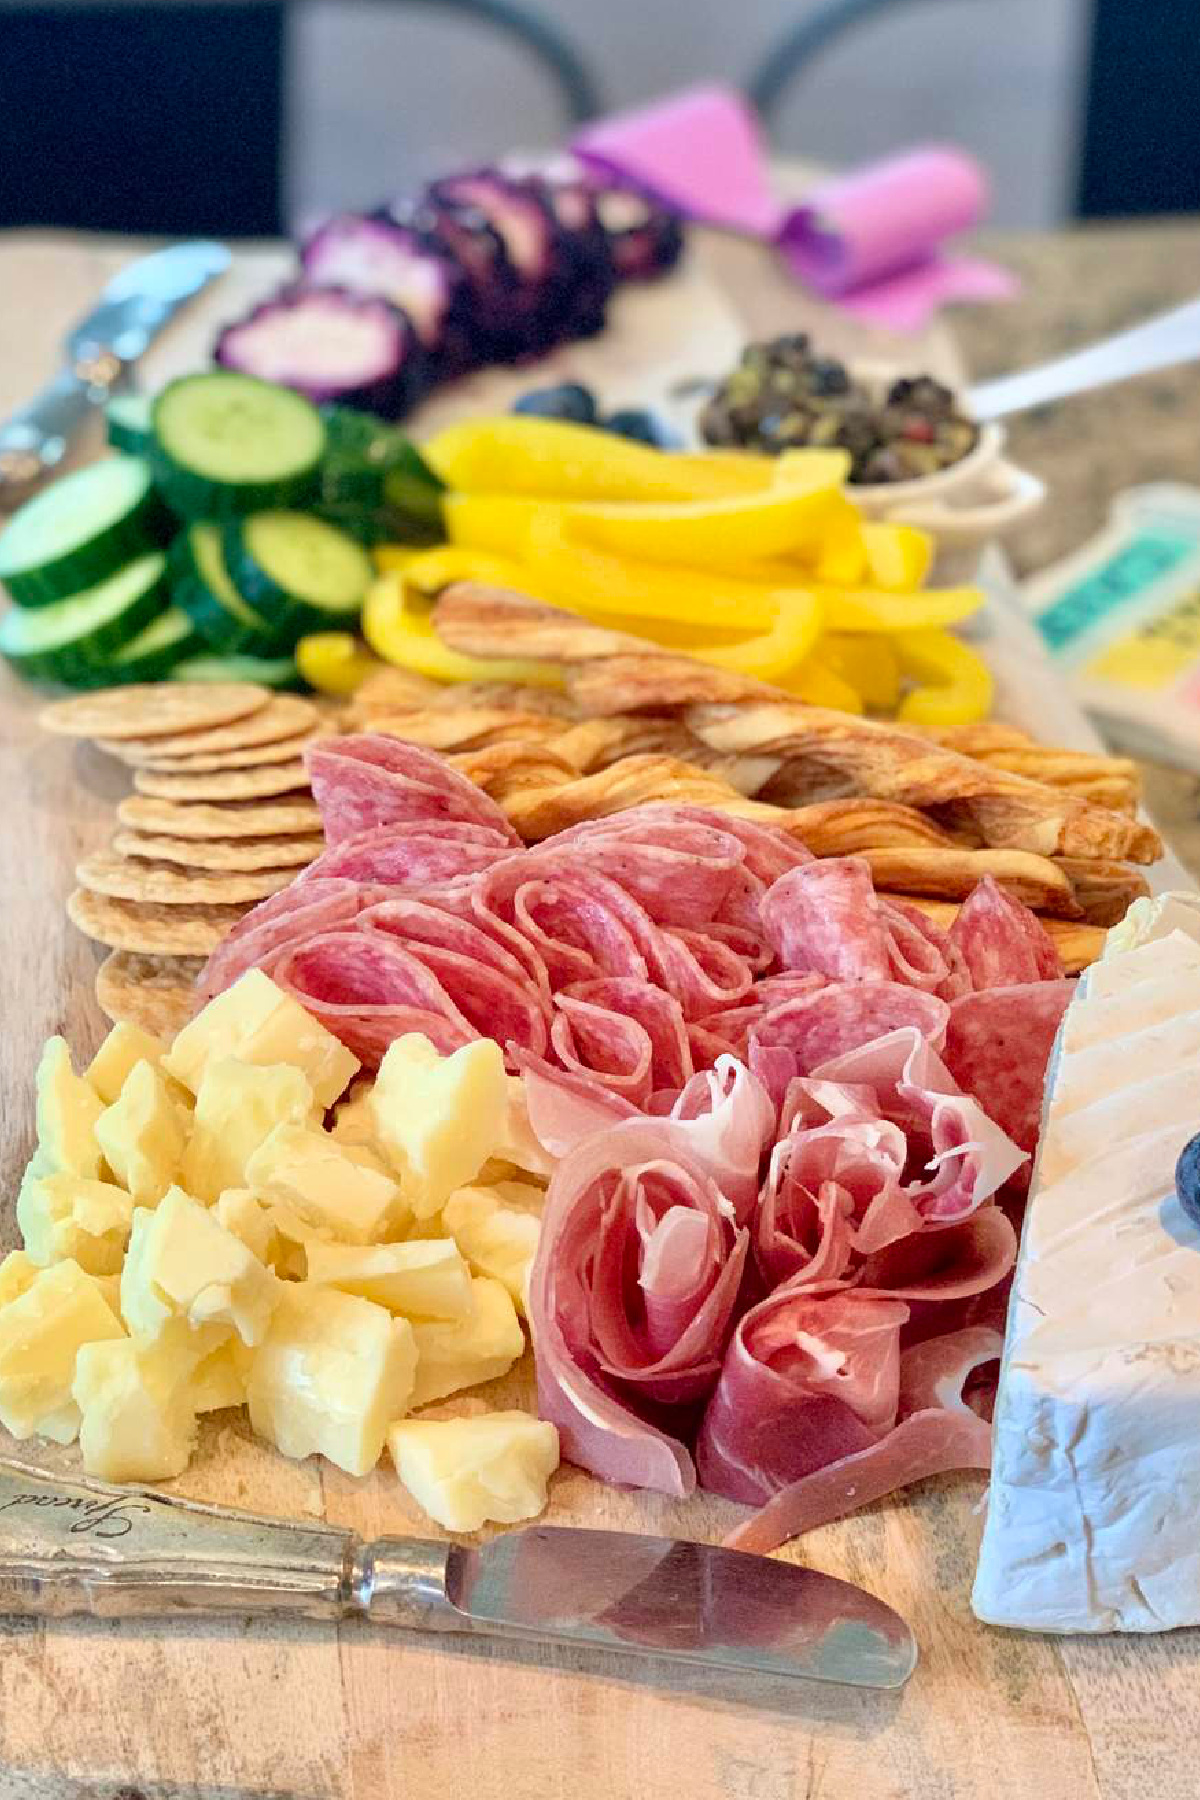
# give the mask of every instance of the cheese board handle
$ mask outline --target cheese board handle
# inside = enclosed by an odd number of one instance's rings
[[[370,1545],[351,1531],[223,1510],[142,1488],[110,1486],[0,1458],[0,1613],[46,1616],[157,1617],[210,1614],[282,1614],[328,1622],[366,1614],[379,1623],[422,1629],[470,1629],[470,1623],[445,1598],[445,1575],[451,1544],[389,1538]]]

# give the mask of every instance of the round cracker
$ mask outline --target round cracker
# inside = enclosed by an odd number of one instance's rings
[[[77,888],[67,899],[68,918],[88,937],[114,948],[160,955],[207,956],[219,945],[235,923],[250,909],[245,905],[198,904],[185,906],[130,901]]]
[[[103,1012],[114,1023],[133,1024],[168,1042],[191,1018],[196,1002],[195,983],[205,963],[202,957],[149,955],[114,949],[97,970],[95,985],[97,1000]]]
[[[300,695],[273,695],[259,709],[231,723],[200,730],[180,730],[169,735],[148,735],[138,738],[102,739],[99,747],[134,765],[150,757],[197,755],[244,749],[293,737],[310,730],[319,722],[320,716],[314,703]]]
[[[302,761],[295,761],[264,767],[195,773],[166,772],[137,768],[134,772],[134,784],[138,792],[152,797],[182,801],[214,801],[254,798],[302,791],[309,787],[308,775]]]
[[[194,756],[144,757],[135,767],[161,772],[200,773],[251,767],[260,767],[286,762],[300,757],[306,746],[324,733],[318,730],[311,730],[277,743],[257,745],[248,748],[213,752]]]
[[[246,717],[265,707],[271,696],[269,690],[253,683],[193,684],[163,682],[138,684],[86,693],[44,707],[38,717],[43,729],[64,735],[121,741],[132,739],[175,736],[184,731],[210,729]]]
[[[112,849],[121,856],[183,865],[197,869],[221,870],[298,869],[313,861],[326,848],[323,837],[315,835],[256,838],[197,838],[187,839],[118,830],[112,839]]]
[[[172,905],[250,903],[266,898],[294,880],[294,870],[282,869],[216,872],[179,867],[168,862],[150,862],[102,851],[89,856],[77,865],[75,873],[80,886],[92,892],[130,900]]]
[[[293,801],[233,801],[222,804],[184,803],[134,793],[121,800],[117,810],[120,823],[131,830],[159,833],[184,840],[250,838],[320,833],[322,823],[319,810],[314,801],[298,798]]]

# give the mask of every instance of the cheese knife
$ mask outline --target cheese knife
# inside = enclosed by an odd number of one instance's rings
[[[400,1538],[366,1541],[349,1531],[229,1511],[140,1489],[47,1473],[13,1460],[0,1459],[0,1613],[111,1618],[270,1613],[326,1622],[359,1617],[384,1626],[566,1644],[584,1649],[656,1657],[759,1677],[799,1678],[864,1688],[902,1687],[916,1664],[917,1647],[906,1623],[885,1604],[848,1583],[810,1569],[700,1543],[609,1531],[535,1526],[474,1545]]]
[[[156,336],[179,308],[228,268],[231,253],[218,242],[197,241],[177,244],[127,264],[106,286],[93,310],[71,330],[64,343],[64,367],[35,399],[0,426],[0,508],[13,506],[62,463],[76,434],[99,407],[103,407]]]

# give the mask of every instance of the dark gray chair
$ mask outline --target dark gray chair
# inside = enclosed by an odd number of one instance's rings
[[[164,235],[271,236],[282,230],[283,74],[292,6],[281,0],[252,0],[236,5],[150,0],[145,4],[19,4],[0,0],[0,227],[29,224]],[[599,93],[580,53],[564,35],[527,5],[507,0],[401,0],[467,16],[525,49],[553,84],[568,125],[599,111]]]

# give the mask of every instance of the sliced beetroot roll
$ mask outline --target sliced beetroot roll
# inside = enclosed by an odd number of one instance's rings
[[[424,248],[451,261],[462,273],[462,307],[454,310],[462,335],[454,347],[460,369],[509,358],[512,354],[514,298],[519,288],[519,278],[509,258],[502,237],[479,208],[447,198],[437,203],[431,197],[416,201],[391,200],[384,210],[386,216],[414,232]]]
[[[385,299],[408,315],[427,354],[436,355],[465,279],[455,261],[429,247],[413,229],[389,218],[348,213],[332,217],[316,229],[300,247],[300,263],[307,282],[312,285],[340,287]]]
[[[568,159],[561,159],[528,176],[552,210],[560,229],[563,258],[569,272],[564,283],[562,325],[565,337],[576,338],[596,335],[606,324],[608,304],[617,283],[617,273],[610,239],[600,219],[595,192],[580,169]]]
[[[610,244],[619,281],[654,279],[670,271],[679,262],[684,242],[683,224],[678,215],[662,207],[641,192],[617,186],[601,186],[596,189],[597,210]]]
[[[513,358],[541,354],[565,336],[562,299],[572,273],[562,245],[562,236],[552,208],[534,183],[511,177],[494,168],[480,168],[440,180],[429,188],[428,199],[437,208],[450,208],[456,215],[464,208],[483,216],[501,241],[511,278],[506,292],[506,350]]]
[[[284,288],[220,334],[213,353],[218,364],[296,389],[319,403],[332,402],[362,408],[393,419],[402,416],[419,400],[427,385],[427,360],[409,318],[390,302],[341,288],[299,284]]]

